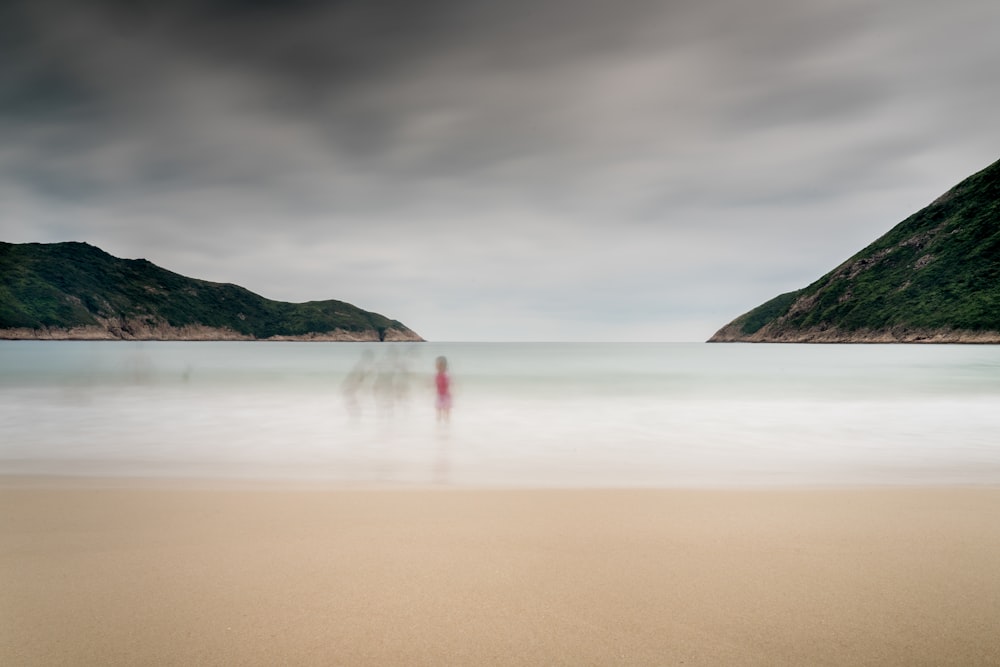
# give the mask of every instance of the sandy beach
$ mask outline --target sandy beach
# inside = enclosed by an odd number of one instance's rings
[[[10,665],[612,665],[1000,665],[1000,488],[926,488],[765,490],[636,490],[335,489],[130,481],[0,480],[1,664]]]

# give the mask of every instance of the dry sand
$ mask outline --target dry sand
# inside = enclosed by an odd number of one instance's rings
[[[8,479],[0,484],[0,664],[9,665],[675,665],[1000,665],[1000,488],[844,490],[335,490],[221,487],[140,483],[51,483]]]

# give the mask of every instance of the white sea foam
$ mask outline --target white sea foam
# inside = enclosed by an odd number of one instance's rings
[[[1000,474],[1000,346],[835,346],[660,344],[525,344],[157,343],[17,342],[0,342],[0,470],[16,474],[126,475],[291,478],[347,483],[646,486],[999,483]],[[456,400],[450,424],[436,424],[433,406],[433,359],[448,355]],[[344,381],[354,368],[362,379],[349,396]]]

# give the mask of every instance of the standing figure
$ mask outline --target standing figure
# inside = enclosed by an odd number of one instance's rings
[[[371,375],[372,363],[374,356],[371,350],[364,350],[359,360],[347,375],[344,380],[341,387],[346,409],[351,419],[357,421],[361,415],[361,405],[358,398],[358,394],[367,377]]]
[[[377,417],[386,422],[394,416],[394,407],[395,401],[394,386],[396,379],[398,360],[398,353],[395,347],[389,347],[383,354],[375,366],[372,388],[374,396]]]
[[[436,358],[436,364],[437,372],[435,380],[436,388],[436,409],[438,422],[448,422],[450,418],[450,412],[452,404],[452,400],[450,388],[450,379],[447,372],[447,360],[443,355]]]

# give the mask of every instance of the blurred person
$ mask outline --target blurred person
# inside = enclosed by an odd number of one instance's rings
[[[448,366],[447,359],[443,355],[436,358],[436,365],[437,373],[435,378],[436,392],[436,410],[438,423],[450,421],[450,413],[452,405],[452,400],[450,383],[450,378],[447,372]]]
[[[405,349],[404,353],[397,355],[395,377],[393,385],[394,397],[397,405],[407,405],[411,397],[411,385],[413,378],[413,373],[411,369],[411,364],[416,354],[416,350],[412,347]]]
[[[398,352],[395,348],[390,347],[385,350],[376,364],[372,387],[375,401],[376,413],[380,419],[387,420],[393,417],[396,398],[396,385],[399,366]]]
[[[341,387],[347,412],[352,419],[360,419],[361,409],[358,394],[366,379],[370,375],[374,355],[371,350],[364,350],[359,360],[345,378]]]

